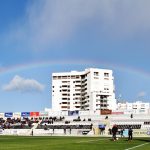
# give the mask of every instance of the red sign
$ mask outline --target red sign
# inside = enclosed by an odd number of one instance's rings
[[[112,112],[112,114],[116,115],[120,115],[125,113],[123,112]]]
[[[39,112],[30,112],[30,116],[33,117],[38,117],[39,116]]]
[[[107,115],[112,113],[112,110],[106,109],[105,110],[101,110],[100,113],[102,115]]]

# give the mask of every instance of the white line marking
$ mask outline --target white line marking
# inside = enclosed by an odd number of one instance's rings
[[[85,141],[75,142],[78,143],[85,143],[98,141],[103,140],[108,140],[106,139],[99,139],[95,140],[91,140]]]
[[[130,148],[124,150],[129,150],[139,147],[149,144],[150,143],[143,143],[145,144],[141,144]]]

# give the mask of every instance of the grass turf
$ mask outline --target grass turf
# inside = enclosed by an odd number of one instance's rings
[[[130,142],[126,140],[128,139],[123,138],[122,140],[121,138],[117,141],[113,141],[109,138],[95,137],[71,137],[67,136],[63,137],[47,136],[46,137],[38,136],[33,137],[21,136],[0,136],[0,150],[126,150],[129,148],[133,149],[134,150],[150,150],[150,138],[133,138],[135,139]]]

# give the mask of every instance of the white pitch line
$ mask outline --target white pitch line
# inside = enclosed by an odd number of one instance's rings
[[[124,150],[129,150],[139,147],[149,144],[150,143],[143,143],[145,144],[141,144],[130,148]]]
[[[103,140],[107,140],[105,139],[99,139],[95,140],[91,140],[85,141],[75,142],[78,143],[85,143],[97,141]]]

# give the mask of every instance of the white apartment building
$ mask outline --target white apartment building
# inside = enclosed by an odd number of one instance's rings
[[[94,111],[104,109],[108,109],[115,110],[116,108],[115,90],[114,87],[114,78],[112,74],[112,70],[103,69],[91,68],[80,72],[76,71],[57,73],[53,73],[52,76],[52,110],[57,111],[64,111],[85,110]]]
[[[135,114],[148,113],[150,109],[150,103],[147,102],[147,103],[141,101],[137,101],[132,103],[127,102],[123,103],[118,103],[117,105],[117,109],[120,110],[124,111],[125,112],[130,112]]]

